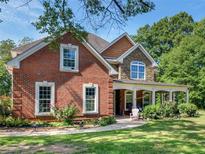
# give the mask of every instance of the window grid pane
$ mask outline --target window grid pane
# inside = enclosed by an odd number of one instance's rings
[[[145,77],[145,64],[143,62],[137,61],[133,61],[131,64],[131,71],[130,69],[131,73],[131,78],[134,79],[144,79]]]
[[[39,112],[50,112],[51,96],[51,87],[49,86],[40,86],[39,89]]]
[[[94,88],[86,88],[85,97],[86,107],[86,111],[89,111],[87,112],[91,111],[95,111],[95,95],[96,89]]]
[[[75,69],[76,54],[76,51],[73,49],[63,49],[63,66],[73,70]]]

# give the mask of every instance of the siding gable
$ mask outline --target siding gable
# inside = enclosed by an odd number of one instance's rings
[[[108,48],[102,52],[102,55],[105,57],[119,57],[121,55],[133,46],[133,45],[127,37],[128,36],[123,36],[123,37],[118,40],[118,41],[113,44]]]

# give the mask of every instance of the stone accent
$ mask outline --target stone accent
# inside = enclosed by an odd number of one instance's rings
[[[146,81],[154,81],[154,68],[152,66],[151,62],[149,60],[138,47],[135,51],[134,51],[123,60],[123,64],[121,64],[121,79],[130,79],[130,63],[134,60],[138,60],[144,62],[146,66]]]

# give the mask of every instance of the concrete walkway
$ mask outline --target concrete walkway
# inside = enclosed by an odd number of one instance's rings
[[[69,128],[64,130],[58,130],[40,131],[34,131],[34,130],[19,132],[20,131],[4,132],[0,132],[0,137],[7,136],[42,136],[55,135],[72,134],[86,133],[93,132],[100,132],[105,131],[118,130],[132,128],[141,126],[146,123],[145,122],[140,120],[138,121],[132,121],[129,119],[117,119],[117,123],[115,124],[109,125],[104,127],[100,127],[84,129]]]

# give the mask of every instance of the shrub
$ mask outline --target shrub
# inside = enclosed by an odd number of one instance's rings
[[[177,103],[175,102],[163,102],[160,106],[159,112],[160,112],[161,117],[168,117],[166,118],[174,117],[179,115],[179,111],[177,105]]]
[[[79,111],[77,107],[73,104],[69,104],[68,106],[61,108],[54,108],[54,115],[57,119],[66,123],[70,125],[74,124],[73,123],[73,120],[76,115]]]
[[[116,118],[113,116],[109,116],[105,117],[99,118],[97,124],[101,126],[105,126],[116,123]]]
[[[191,103],[183,103],[179,105],[178,104],[179,113],[184,115],[185,114],[190,117],[193,117],[197,115],[197,110],[198,110],[196,105]]]
[[[143,113],[143,117],[146,118],[155,119],[159,119],[160,117],[160,112],[159,111],[160,105],[158,104],[154,105],[148,105],[144,108]]]
[[[8,117],[1,117],[0,120],[0,126],[7,127],[22,127],[31,126],[31,123],[27,120],[18,118],[14,118],[10,116]]]
[[[12,102],[10,98],[11,97],[0,97],[0,116],[5,116],[3,117],[11,115],[11,110]]]
[[[157,103],[156,105],[149,105],[144,108],[143,113],[144,118],[156,119],[169,118],[175,117],[179,115],[179,112],[176,102],[165,102],[161,104]]]

